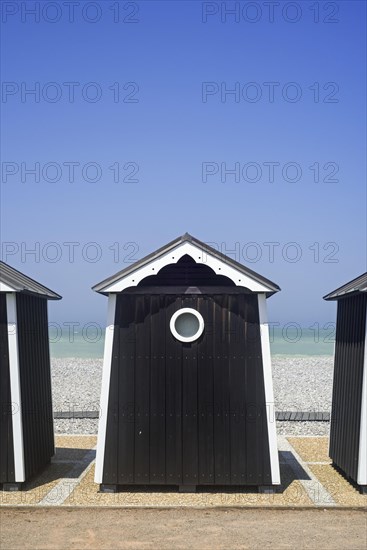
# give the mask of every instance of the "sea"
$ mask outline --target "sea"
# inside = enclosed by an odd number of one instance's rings
[[[272,355],[300,356],[332,356],[334,352],[335,336],[335,326],[330,325],[326,328],[320,328],[317,324],[307,327],[301,327],[295,324],[286,325],[281,328],[277,327],[270,327],[269,333],[271,352]],[[66,336],[54,337],[50,340],[50,352],[52,358],[64,358],[68,357],[98,359],[103,358],[104,340],[104,332],[100,331],[98,332],[85,334],[77,331]]]

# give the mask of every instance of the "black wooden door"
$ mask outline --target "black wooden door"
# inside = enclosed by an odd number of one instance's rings
[[[261,351],[258,318],[257,297],[249,294],[180,295],[164,294],[139,295],[121,294],[117,300],[104,469],[103,483],[122,484],[218,485],[263,484],[271,482]],[[199,339],[191,343],[183,343],[173,336],[170,329],[170,320],[175,311],[187,306],[198,311],[204,319],[204,330]]]

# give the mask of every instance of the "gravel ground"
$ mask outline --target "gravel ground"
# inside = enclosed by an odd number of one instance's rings
[[[273,356],[272,362],[275,403],[277,410],[306,411],[328,412],[331,408],[333,365],[333,357],[325,356],[309,356],[305,357],[289,356],[279,356]]]
[[[102,369],[103,359],[65,358],[60,359],[53,358],[51,362],[52,385],[53,395],[53,407],[54,411],[94,411],[99,409]]]
[[[275,402],[277,411],[330,411],[332,391],[333,357],[324,356],[278,356],[272,358]],[[102,359],[67,358],[59,359],[53,358],[52,366],[53,407],[55,411],[99,411],[99,406],[102,366]],[[329,422],[291,422],[277,422],[277,428],[279,435],[328,435],[329,429]],[[93,419],[65,420],[56,419],[55,424],[55,433],[76,434],[80,433],[91,434],[97,433],[98,421]]]
[[[307,422],[281,421],[277,421],[276,425],[277,427],[277,434],[287,436],[328,436],[330,428],[330,422]]]

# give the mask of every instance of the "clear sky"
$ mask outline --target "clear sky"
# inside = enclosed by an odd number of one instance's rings
[[[364,1],[232,2],[171,1],[29,2],[2,2],[2,144],[1,223],[2,259],[63,295],[63,301],[50,304],[50,320],[104,323],[107,299],[92,292],[89,287],[187,231],[218,248],[278,284],[283,290],[269,301],[270,319],[282,323],[293,321],[303,325],[335,321],[335,304],[325,303],[321,296],[366,271],[366,80],[366,5]]]

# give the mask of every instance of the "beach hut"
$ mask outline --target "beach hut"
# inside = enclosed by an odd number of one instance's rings
[[[1,412],[0,433],[0,482],[5,490],[18,490],[23,482],[30,478],[49,462],[54,452],[54,441],[49,350],[47,304],[47,300],[58,300],[60,296],[23,274],[3,262],[0,262],[0,389]]]
[[[193,237],[187,233],[92,288],[108,297],[108,319],[106,331],[95,478],[102,491],[115,491],[118,485],[176,485],[183,491],[193,491],[199,485],[252,485],[267,489],[280,483],[268,329],[266,313],[266,298],[281,289],[275,284]]]
[[[364,493],[367,487],[367,324],[366,320],[367,310],[367,272],[325,296],[324,300],[337,300],[337,314],[332,405],[330,438],[329,455],[333,462],[346,476],[359,485]]]

